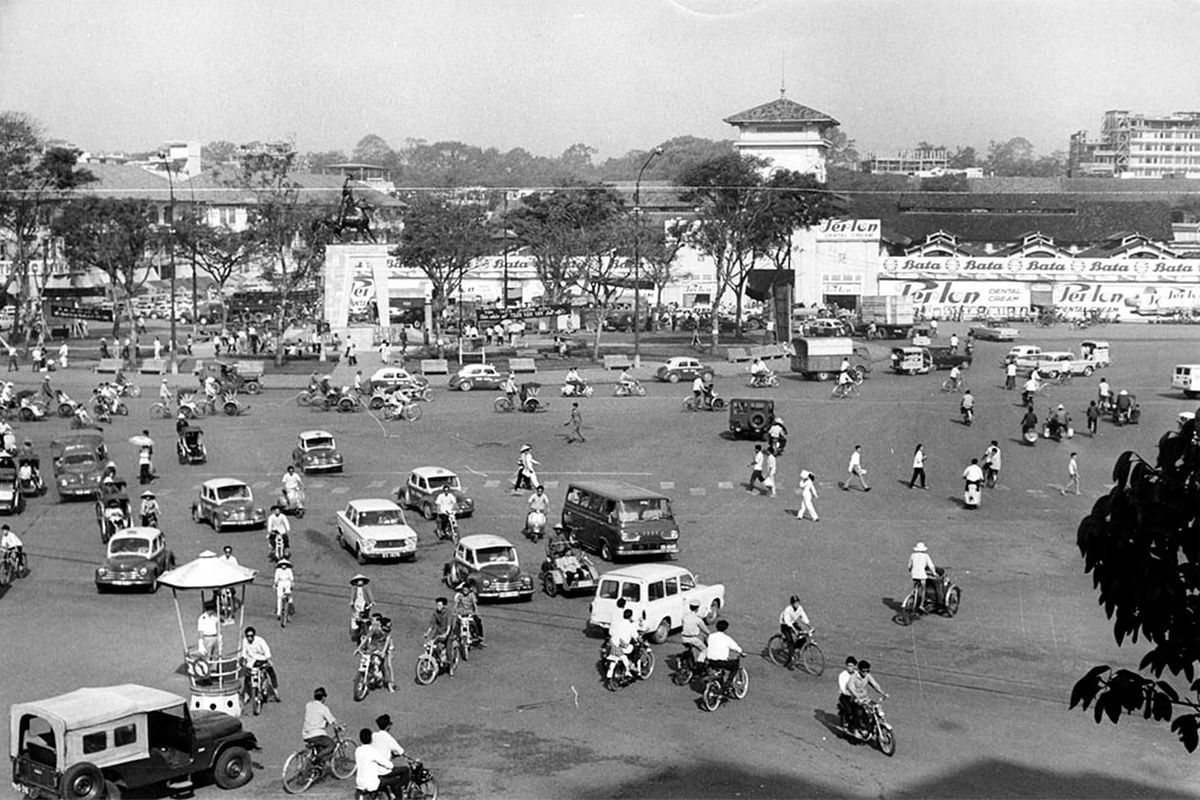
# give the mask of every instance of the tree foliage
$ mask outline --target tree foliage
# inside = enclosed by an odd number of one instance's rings
[[[214,280],[219,291],[223,291],[226,284],[233,274],[251,264],[256,254],[257,243],[254,232],[249,230],[236,231],[226,226],[212,226],[203,216],[203,209],[186,211],[177,207],[174,228],[174,239],[178,252],[190,258],[196,267]]]
[[[838,126],[834,126],[826,131],[825,137],[829,144],[829,150],[827,156],[827,166],[858,169],[861,159],[861,155],[857,149],[855,140],[848,137],[846,133]]]
[[[446,194],[417,194],[410,198],[399,245],[389,253],[398,258],[402,265],[422,271],[430,281],[432,288],[432,309],[435,332],[440,336],[448,299],[460,294],[463,281],[475,264],[477,258],[487,252],[491,234],[486,225],[485,209],[478,204],[456,202]]]
[[[1200,679],[1196,678],[1200,655],[1200,503],[1200,424],[1191,419],[1177,431],[1168,432],[1159,440],[1157,461],[1151,465],[1133,452],[1126,452],[1117,459],[1112,475],[1115,485],[1094,507],[1078,528],[1077,541],[1086,568],[1099,592],[1098,600],[1112,624],[1117,645],[1143,640],[1150,646],[1135,670],[1102,665],[1094,667],[1074,685],[1070,707],[1092,708],[1097,723],[1106,718],[1116,724],[1122,715],[1140,713],[1144,718],[1167,723],[1188,751],[1194,752],[1200,739]]]
[[[114,289],[120,290],[125,306],[125,316],[133,319],[132,300],[150,275],[150,254],[157,244],[156,211],[153,205],[145,200],[89,197],[68,201],[54,221],[54,231],[62,237],[65,257],[74,265],[80,265],[106,273]],[[116,339],[120,334],[121,314],[114,314],[112,336]]]

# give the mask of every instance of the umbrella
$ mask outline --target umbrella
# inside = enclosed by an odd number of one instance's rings
[[[135,446],[140,447],[153,447],[155,442],[149,437],[141,434],[130,437],[128,441]]]

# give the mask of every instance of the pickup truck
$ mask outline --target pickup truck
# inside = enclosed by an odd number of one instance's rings
[[[963,368],[969,368],[973,360],[973,356],[960,352],[949,346],[930,346],[926,348],[932,357],[932,365],[935,370],[948,370],[956,366]]]
[[[1069,351],[1044,351],[1034,355],[1017,358],[1016,363],[1018,370],[1027,373],[1036,368],[1041,376],[1048,378],[1056,378],[1065,373],[1076,375],[1088,376],[1092,375],[1096,368],[1096,363],[1092,360],[1079,358]]]

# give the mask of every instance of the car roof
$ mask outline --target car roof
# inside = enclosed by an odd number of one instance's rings
[[[1042,351],[1039,355],[1044,358],[1049,357],[1055,358],[1070,357],[1074,355],[1069,351]]]
[[[103,443],[103,435],[99,432],[79,432],[61,436],[54,439],[50,445],[54,448],[64,448],[70,446],[93,446]]]
[[[248,486],[245,482],[241,480],[232,478],[215,478],[204,482],[203,487],[213,489],[223,488],[233,486]]]
[[[602,574],[599,578],[631,578],[646,581],[681,575],[685,573],[692,575],[691,570],[672,564],[648,563],[627,566]]]
[[[456,473],[443,467],[435,466],[423,466],[412,469],[412,474],[424,478],[444,477],[449,476],[457,477]]]
[[[161,531],[157,528],[145,526],[136,526],[118,531],[110,538],[110,542],[121,539],[148,538],[152,538],[161,534]]]
[[[14,730],[22,716],[32,714],[63,727],[73,729],[88,727],[135,714],[161,710],[177,706],[185,702],[183,698],[170,692],[135,684],[123,684],[109,687],[85,687],[60,695],[40,700],[16,704],[11,707],[11,717]]]
[[[669,365],[675,364],[690,363],[696,362],[698,359],[682,356],[677,356],[675,357],[671,357],[666,363]]]
[[[359,511],[384,511],[399,510],[400,508],[395,502],[389,499],[381,498],[363,498],[351,500],[348,504]]]
[[[299,439],[320,438],[334,438],[332,433],[322,430],[307,430],[309,431],[304,431],[299,434]]]
[[[618,481],[579,481],[570,483],[569,487],[576,487],[617,500],[642,499],[646,498],[669,499],[665,495],[652,490]]]
[[[372,377],[389,373],[403,373],[408,374],[408,372],[405,368],[396,366],[385,366],[377,369],[372,375]]]
[[[505,546],[512,547],[512,543],[504,537],[490,534],[474,534],[460,537],[459,544],[472,549],[487,547]]]

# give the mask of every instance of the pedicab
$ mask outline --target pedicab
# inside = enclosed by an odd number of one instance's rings
[[[1110,347],[1108,341],[1092,340],[1088,340],[1081,343],[1080,351],[1081,359],[1092,362],[1097,369],[1111,366]]]
[[[510,412],[516,409],[529,413],[547,410],[549,406],[538,398],[541,387],[541,383],[531,382],[525,382],[520,385],[516,404],[509,396],[499,397],[494,401],[493,406],[496,411],[503,412]]]
[[[23,512],[25,505],[24,497],[20,487],[18,466],[14,458],[6,453],[0,455],[0,510],[12,514],[17,514]]]
[[[23,495],[30,496],[39,496],[44,494],[47,490],[40,471],[40,458],[33,455],[23,455],[18,458],[18,481]]]
[[[594,590],[598,579],[598,573],[591,559],[585,554],[572,537],[567,537],[563,535],[561,526],[556,526],[556,534],[547,542],[545,559],[541,565],[540,578],[543,591],[549,596],[562,595]]]
[[[133,510],[131,502],[125,490],[126,484],[124,480],[108,483],[102,483],[96,491],[95,511],[102,542],[107,544],[112,535],[119,530],[129,527],[133,524]]]
[[[203,440],[203,430],[197,427],[188,426],[180,429],[178,436],[177,447],[178,460],[180,464],[202,464],[207,462],[207,452]]]
[[[893,347],[890,358],[892,370],[899,374],[913,375],[929,373],[934,366],[932,355],[927,348],[919,346]]]

